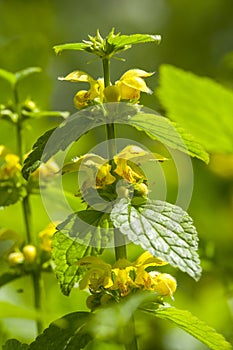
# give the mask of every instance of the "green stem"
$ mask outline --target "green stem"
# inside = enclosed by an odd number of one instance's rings
[[[126,247],[125,238],[121,233],[120,230],[115,228],[114,232],[114,236],[115,256],[116,260],[121,259],[127,258],[127,251]],[[114,123],[110,123],[106,122],[106,133],[108,144],[107,142],[108,152],[108,156],[111,162],[113,161],[113,157],[117,154],[116,140]],[[133,316],[129,321],[126,327],[125,333],[126,339],[130,339],[130,341],[125,343],[125,350],[138,350],[136,335],[135,337],[135,328]],[[110,60],[106,58],[103,61],[104,83],[106,87],[110,85]]]
[[[34,306],[40,317],[36,320],[37,332],[39,335],[43,329],[43,325],[41,321],[41,278],[40,271],[32,271],[31,276],[32,274],[32,280],[34,295]],[[22,119],[19,101],[17,89],[17,84],[13,89],[15,104],[15,109],[18,116],[16,127],[16,133],[18,152],[19,157],[22,164],[23,158],[23,154],[24,150],[23,150],[22,127]],[[34,243],[33,235],[31,230],[32,226],[31,208],[29,198],[29,192],[23,199],[21,203],[22,203],[22,208],[25,228],[26,234],[26,241],[28,245]]]
[[[136,350],[138,349],[137,338],[136,340],[135,329],[135,325],[134,318],[133,315],[126,326],[125,333],[127,337],[128,338],[125,338],[130,340],[126,343],[125,344],[125,349],[128,350]]]
[[[34,271],[32,274],[32,280],[34,292],[34,306],[36,310],[38,313],[38,318],[36,319],[36,323],[37,333],[40,334],[42,333],[43,329],[43,324],[41,320],[41,280],[41,276],[40,271]]]
[[[108,157],[110,160],[111,163],[112,161],[114,156],[116,155],[117,151],[116,143],[115,128],[114,123],[108,123],[107,121],[106,125],[106,129],[108,152]],[[127,258],[127,254],[125,242],[125,238],[124,237],[118,229],[115,229],[114,232],[115,254],[116,260],[117,260],[121,258]],[[108,58],[104,58],[106,59],[103,59],[103,64],[104,82],[106,88],[110,85],[110,61]]]

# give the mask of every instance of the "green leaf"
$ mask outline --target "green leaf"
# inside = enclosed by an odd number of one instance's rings
[[[188,311],[184,310],[180,310],[174,307],[159,307],[158,309],[156,305],[155,309],[145,309],[144,311],[152,315],[172,322],[182,329],[196,338],[213,350],[228,350],[232,349],[231,344],[227,342],[223,336],[215,331],[215,330],[204,322],[200,320],[195,316]]]
[[[173,266],[187,273],[196,280],[200,279],[201,271],[200,262],[197,251],[198,247],[198,238],[197,233],[191,218],[184,210],[179,207],[166,202],[155,200],[148,201],[144,206],[135,208],[131,206],[129,200],[125,199],[121,199],[114,207],[111,214],[111,218],[115,226],[135,244],[139,245],[144,249],[150,252],[153,256],[162,258]]]
[[[84,210],[70,215],[65,221],[58,226],[58,232],[54,235],[53,242],[53,256],[56,267],[55,271],[61,287],[62,292],[66,295],[68,295],[76,282],[78,282],[82,274],[82,268],[78,267],[77,264],[78,260],[84,256],[90,254],[101,254],[104,249],[113,236],[112,233],[112,225],[108,214],[94,210]]]
[[[186,132],[185,130],[173,123],[168,119],[162,116],[154,114],[144,113],[138,113],[129,119],[128,123],[133,126],[137,129],[146,133],[150,137],[159,141],[169,147],[183,152],[193,157],[196,157],[202,160],[207,164],[209,160],[209,155],[199,143],[194,140],[193,136]]]
[[[15,73],[16,82],[15,80],[16,84],[17,83],[32,74],[41,72],[43,70],[39,67],[29,67],[27,68],[22,70]]]
[[[79,350],[84,348],[92,338],[88,331],[86,326],[92,317],[92,314],[88,312],[74,312],[54,321],[47,329],[45,329],[43,333],[37,337],[35,341],[31,343],[29,349],[32,350],[50,350],[54,349],[63,350]]]
[[[0,207],[3,207],[11,205],[22,199],[26,194],[26,192],[25,187],[20,184],[21,183],[17,183],[12,179],[7,179],[5,180],[0,180]]]
[[[84,134],[92,128],[98,124],[98,119],[95,113],[92,114],[92,109],[80,111],[72,116],[67,119],[56,128],[49,130],[37,140],[33,147],[32,151],[24,162],[24,166],[22,170],[22,173],[25,179],[28,179],[29,175],[38,168],[41,162],[45,162],[51,158],[54,155],[60,151],[64,151],[72,142],[76,141]]]
[[[160,86],[157,93],[163,105],[167,112],[169,118],[177,122],[195,137],[195,139],[203,145],[208,151],[220,153],[226,152],[233,153],[233,126],[232,119],[233,97],[233,92],[214,81],[206,77],[200,77],[172,66],[168,65],[162,65],[160,69]]]
[[[92,247],[93,252],[100,254],[107,245],[113,236],[112,223],[110,219],[109,214],[101,211],[94,210],[88,209],[71,214],[64,222],[58,225],[58,230],[59,230],[68,234],[79,241],[81,245]]]
[[[43,135],[39,137],[35,144],[33,145],[33,149],[29,156],[25,159],[23,168],[22,169],[22,175],[27,181],[29,177],[31,173],[32,173],[39,167],[42,162],[41,160],[44,149],[48,141],[52,134],[56,129],[57,128],[53,128],[44,133]]]
[[[132,320],[132,316],[142,303],[147,302],[155,301],[157,297],[157,293],[150,293],[144,292],[128,296],[123,300],[119,303],[111,304],[111,306],[100,309],[94,316],[89,325],[89,328],[94,337],[101,340],[117,339],[117,342],[121,342],[125,344],[126,342],[132,340],[129,338],[136,335],[130,333],[130,324]],[[127,339],[125,338],[127,333]]]
[[[11,273],[8,272],[3,274],[0,277],[0,287],[1,287],[6,284],[16,279],[21,277],[22,276],[21,272],[17,272]]]
[[[88,47],[91,45],[81,42],[78,43],[70,43],[58,45],[57,45],[52,48],[54,49],[56,54],[58,54],[65,50],[74,50],[83,51]]]
[[[13,73],[3,69],[0,69],[0,78],[1,78],[7,81],[13,86],[15,83],[16,82],[16,78],[14,74]]]
[[[134,34],[130,35],[114,35],[110,36],[107,40],[110,44],[115,46],[116,49],[121,48],[125,46],[142,43],[147,43],[152,42],[158,44],[160,44],[161,40],[161,36],[160,35],[140,34]]]
[[[27,350],[29,349],[29,345],[25,344],[22,343],[15,339],[9,339],[5,344],[4,346],[3,344],[2,350]]]
[[[54,117],[57,118],[62,118],[66,119],[69,115],[69,112],[63,111],[35,111],[37,112],[23,110],[22,112],[23,116],[24,119],[29,118],[35,119],[44,118]]]
[[[35,309],[33,310],[32,310],[28,308],[21,307],[15,304],[13,304],[9,302],[1,301],[0,303],[1,317],[6,318],[24,318],[34,320],[38,318],[38,313]]]
[[[53,238],[52,245],[53,247],[52,254],[55,264],[55,272],[61,288],[63,294],[68,296],[75,283],[79,280],[82,270],[77,264],[78,259],[82,258],[84,256],[89,252],[89,248],[80,244],[62,232],[59,231],[55,233]]]

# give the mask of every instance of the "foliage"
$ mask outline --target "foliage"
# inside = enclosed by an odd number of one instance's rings
[[[14,73],[0,69],[0,77],[10,83],[14,98],[9,104],[1,107],[1,117],[16,127],[17,156],[2,145],[1,149],[0,180],[3,194],[1,205],[8,206],[20,202],[23,210],[26,236],[19,245],[16,240],[3,254],[8,266],[7,270],[0,278],[1,286],[23,276],[30,276],[32,280],[38,337],[29,346],[14,339],[8,340],[3,349],[79,349],[85,348],[88,343],[97,340],[110,340],[123,344],[127,350],[138,349],[134,320],[138,312],[170,321],[208,346],[212,349],[230,349],[231,345],[220,334],[187,311],[178,309],[165,303],[166,298],[172,298],[177,288],[177,281],[166,269],[168,264],[188,274],[197,281],[201,275],[201,267],[198,252],[198,235],[192,219],[187,212],[178,206],[164,201],[150,199],[148,179],[140,165],[154,161],[162,163],[167,159],[164,155],[152,154],[138,145],[130,144],[117,151],[115,131],[119,124],[131,126],[162,144],[208,163],[209,156],[205,149],[213,151],[205,132],[199,134],[200,127],[191,128],[192,122],[183,121],[187,111],[181,108],[176,109],[179,98],[178,90],[184,93],[188,81],[197,95],[208,87],[215,97],[220,94],[221,101],[230,105],[232,97],[230,92],[211,82],[183,72],[169,66],[162,67],[162,82],[159,92],[160,99],[168,109],[169,118],[181,122],[181,126],[172,122],[167,118],[157,113],[149,113],[139,104],[142,93],[150,94],[151,90],[144,81],[153,74],[140,69],[129,69],[112,85],[110,78],[110,58],[138,43],[160,43],[160,35],[139,34],[127,35],[115,34],[113,29],[104,39],[97,30],[96,36],[89,36],[89,41],[54,46],[56,54],[65,50],[86,51],[96,55],[101,59],[103,67],[103,78],[96,79],[82,71],[74,71],[59,80],[90,83],[89,90],[79,90],[74,97],[74,103],[79,112],[70,117],[63,111],[48,112],[40,110],[32,100],[20,100],[18,83],[31,74],[39,72],[39,68],[30,68]],[[56,176],[69,176],[71,172],[81,174],[84,178],[78,183],[76,195],[84,206],[70,215],[61,223],[50,223],[38,236],[37,243],[31,233],[31,210],[29,198],[50,185]],[[54,270],[63,294],[68,296],[72,289],[90,290],[86,303],[91,312],[78,311],[64,316],[55,321],[45,330],[41,316],[41,275]],[[50,159],[61,151],[65,151],[85,134],[99,126],[105,126],[107,150],[107,158],[94,153],[80,154],[60,168]],[[65,120],[57,127],[45,132],[34,145],[32,151],[25,159],[22,132],[26,121],[47,116],[59,117]],[[134,262],[127,258],[127,242],[141,247],[144,251]],[[221,135],[222,151],[231,151],[231,140],[225,132],[225,123]],[[115,257],[114,263],[106,261],[103,251],[114,247]],[[202,102],[207,114],[207,122],[210,117],[209,99]],[[221,116],[228,127],[229,121],[228,108]],[[216,128],[216,121],[207,124],[212,135]],[[173,80],[178,84],[179,89],[170,90]],[[202,111],[197,117],[198,122],[203,116]]]

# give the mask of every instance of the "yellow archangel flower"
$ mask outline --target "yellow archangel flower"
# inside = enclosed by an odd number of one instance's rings
[[[99,258],[92,256],[83,258],[79,260],[78,265],[86,270],[79,284],[80,288],[83,289],[89,288],[93,292],[98,292],[104,289],[111,291],[118,291],[120,296],[123,297],[129,294],[133,290],[139,289],[157,292],[161,296],[170,296],[172,297],[176,289],[176,280],[171,275],[164,273],[160,273],[156,271],[149,272],[145,271],[147,267],[162,266],[168,264],[161,259],[153,256],[148,252],[144,252],[136,261],[132,263],[126,259],[120,259],[112,266],[106,263]]]
[[[87,90],[82,90],[78,91],[74,97],[74,104],[76,108],[81,109],[86,107],[90,105],[93,101],[97,100],[97,102],[103,102],[103,97],[104,83],[102,78],[100,78],[96,80],[86,73],[82,71],[75,71],[65,76],[67,77],[60,77],[59,80],[63,80],[73,82],[82,82],[89,83],[91,89]]]
[[[5,179],[12,178],[21,174],[21,170],[22,166],[21,166],[19,157],[16,155],[8,152],[5,146],[1,146],[0,151],[0,157],[3,158],[3,163],[1,167],[0,168],[0,179]]]
[[[52,238],[54,234],[56,231],[56,227],[58,223],[59,222],[50,222],[45,229],[39,232],[40,244],[40,248],[45,251],[50,252],[51,252],[52,248],[51,246],[52,242]]]
[[[79,285],[80,289],[84,289],[89,288],[94,292],[97,292],[101,290],[101,288],[106,288],[106,289],[110,288],[113,284],[111,277],[111,265],[110,265],[106,263],[102,260],[101,259],[94,256],[88,256],[90,257],[85,257],[79,260],[78,264],[80,267],[84,267],[86,268],[86,272],[81,280],[80,279]]]
[[[89,84],[90,86],[89,90],[82,90],[78,91],[74,97],[74,102],[75,106],[79,109],[85,108],[94,103],[111,102],[118,102],[122,100],[129,100],[136,103],[139,101],[140,96],[140,92],[144,92],[150,94],[152,92],[146,84],[144,79],[154,74],[155,73],[149,73],[143,70],[139,69],[133,69],[126,71],[116,83],[105,88],[103,77],[96,80],[86,73],[82,71],[75,71],[71,73],[64,77],[59,77],[59,80],[63,80],[73,82],[84,82]]]
[[[146,84],[144,80],[144,79],[153,75],[155,73],[149,73],[143,70],[139,69],[132,69],[127,71],[121,76],[120,80],[115,83],[116,87],[118,87],[120,91],[121,100],[128,100],[137,102],[139,100],[140,96],[140,92],[144,92],[148,94],[151,94],[152,92]]]

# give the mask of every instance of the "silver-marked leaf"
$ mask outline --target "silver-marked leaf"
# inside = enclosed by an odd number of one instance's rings
[[[159,257],[168,262],[173,266],[187,273],[196,280],[200,279],[201,271],[200,262],[197,250],[198,248],[198,238],[197,233],[191,218],[184,210],[177,206],[169,203],[157,200],[153,201],[149,201],[143,206],[137,208],[130,205],[129,199],[121,199],[112,210],[111,217],[115,227],[119,229],[132,243],[139,245],[144,249],[148,251],[153,255]]]

